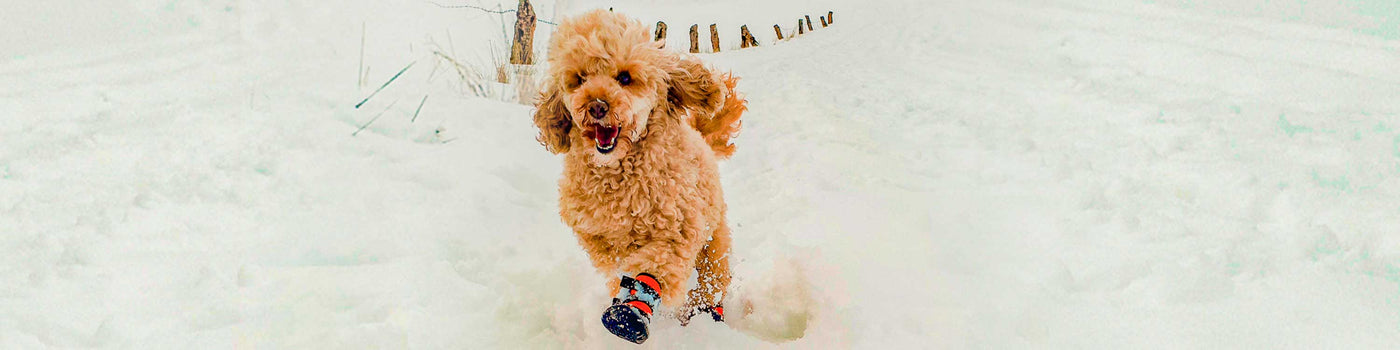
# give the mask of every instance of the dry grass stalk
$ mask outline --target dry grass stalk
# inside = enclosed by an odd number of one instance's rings
[[[528,105],[533,105],[539,94],[541,82],[536,77],[536,66],[532,65],[515,65],[514,68],[514,82],[512,85],[516,88],[517,103]]]
[[[407,65],[377,89],[364,99],[355,105],[354,107],[358,109],[381,91],[383,90],[398,78],[405,72],[410,68],[418,62],[414,61]]]
[[[432,53],[442,61],[448,63],[457,74],[460,81],[464,84],[471,94],[481,97],[486,97],[490,95],[485,83],[485,79],[480,73],[480,71],[464,64],[442,51],[434,50]]]

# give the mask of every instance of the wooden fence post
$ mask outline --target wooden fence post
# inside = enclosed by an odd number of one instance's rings
[[[748,38],[749,34],[746,25],[741,25],[741,29],[740,48],[746,48],[750,47]]]
[[[741,25],[741,47],[744,48],[760,46],[757,41],[748,29],[746,25]]]
[[[812,31],[814,30],[812,22],[810,19],[810,16],[806,15],[803,16],[806,18],[807,31]]]
[[[532,43],[536,21],[536,16],[534,11],[528,0],[520,0],[517,11],[517,21],[515,24],[515,37],[512,44],[510,63],[515,64],[529,65],[533,63],[532,51],[533,51]]]
[[[797,33],[800,35],[805,33],[805,29],[804,25],[805,23],[803,19],[799,18],[798,23]]]
[[[654,41],[661,41],[660,47],[663,48],[665,47],[665,42],[667,31],[667,27],[664,22],[658,21],[657,26],[655,37]]]
[[[773,27],[778,41],[784,40],[783,39],[783,34],[780,26],[775,24]]]
[[[717,53],[721,51],[719,37],[716,24],[711,24],[710,27],[711,39],[713,52]]]
[[[698,32],[698,24],[694,24],[690,29],[690,53],[699,53]]]

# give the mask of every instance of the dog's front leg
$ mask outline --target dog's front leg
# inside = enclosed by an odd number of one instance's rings
[[[700,248],[693,244],[682,244],[670,241],[662,240],[649,243],[639,248],[621,261],[618,267],[620,272],[627,275],[633,275],[645,273],[655,276],[660,285],[659,293],[664,305],[674,307],[685,301],[685,297],[688,290],[686,282],[694,268],[694,263]]]
[[[612,333],[624,339],[637,343],[643,343],[649,335],[649,324],[655,307],[663,305],[674,307],[681,303],[686,291],[684,280],[687,276],[700,249],[685,249],[699,244],[682,244],[676,241],[663,239],[649,242],[633,251],[619,262],[620,278],[620,289],[613,301],[613,305],[605,310],[601,320],[604,326]]]

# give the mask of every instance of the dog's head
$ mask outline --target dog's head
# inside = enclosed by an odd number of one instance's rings
[[[657,122],[654,118],[681,118],[685,109],[697,113],[714,113],[723,102],[720,82],[703,64],[693,59],[682,59],[676,54],[660,49],[661,43],[650,40],[648,26],[613,12],[598,10],[565,20],[559,25],[550,42],[548,81],[544,84],[533,121],[540,130],[538,139],[550,152],[563,153],[578,147],[586,147],[598,161],[613,159],[626,154],[646,135],[649,125]]]

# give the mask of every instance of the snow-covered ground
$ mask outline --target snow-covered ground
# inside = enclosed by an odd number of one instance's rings
[[[671,47],[681,48],[690,23],[719,23],[726,40],[747,23],[764,47],[702,56],[741,77],[751,105],[735,157],[721,165],[735,238],[737,298],[754,301],[756,314],[729,324],[658,322],[645,348],[1290,348],[1383,349],[1400,347],[1400,68],[1400,7],[1384,1],[1161,1],[1069,0],[835,1],[562,0],[536,2],[542,20],[601,6],[670,25]],[[414,0],[379,1],[140,0],[109,3],[60,1],[7,4],[0,11],[0,244],[0,348],[350,349],[633,348],[598,325],[609,296],[555,209],[560,160],[535,143],[529,113],[508,87],[485,84],[487,98],[475,96],[434,50],[481,68],[503,50],[501,16]],[[774,45],[771,27],[835,10],[834,26]],[[412,61],[415,66],[359,109],[355,104]],[[550,25],[542,25],[536,43],[547,42]],[[495,2],[438,2],[495,6]]]

